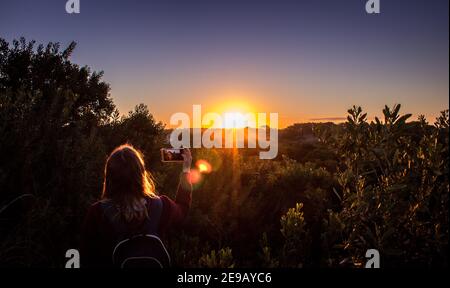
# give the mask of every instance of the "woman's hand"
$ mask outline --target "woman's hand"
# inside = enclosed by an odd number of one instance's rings
[[[183,165],[183,171],[184,173],[188,173],[190,172],[190,168],[192,163],[192,158],[190,150],[188,148],[184,148],[182,154],[183,160],[184,158]]]

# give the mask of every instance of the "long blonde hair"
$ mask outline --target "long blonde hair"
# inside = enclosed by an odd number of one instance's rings
[[[146,169],[142,153],[131,145],[127,144],[115,148],[106,161],[104,172],[104,181],[103,186],[102,199],[110,199],[118,207],[121,214],[127,222],[134,220],[143,221],[148,215],[146,201],[147,197],[156,198],[154,182],[151,175]]]

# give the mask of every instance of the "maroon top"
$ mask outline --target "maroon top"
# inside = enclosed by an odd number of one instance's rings
[[[83,267],[108,267],[112,266],[112,252],[116,244],[117,239],[113,228],[103,212],[100,200],[92,205],[89,209],[83,225],[81,241],[81,247],[80,256]],[[182,222],[189,210],[191,203],[192,186],[188,179],[188,174],[184,173],[180,176],[180,181],[177,190],[175,201],[164,195],[159,196],[162,201],[162,212],[158,231],[160,236],[163,237],[168,229]]]

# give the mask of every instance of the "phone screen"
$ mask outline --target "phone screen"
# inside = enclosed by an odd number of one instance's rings
[[[182,149],[166,148],[162,148],[161,151],[161,161],[164,162],[181,162],[184,160],[182,156]]]

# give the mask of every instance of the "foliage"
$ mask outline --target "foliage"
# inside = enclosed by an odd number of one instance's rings
[[[429,267],[448,267],[448,179],[449,115],[446,109],[432,126],[422,115],[415,121],[409,121],[411,114],[400,115],[400,105],[383,108],[383,118],[369,122],[361,107],[352,106],[345,124],[297,124],[280,131],[279,156],[276,160],[260,160],[253,149],[193,149],[194,160],[203,159],[211,164],[212,172],[203,175],[194,188],[192,208],[184,226],[170,233],[166,239],[175,267],[362,267],[366,249],[379,249],[384,267],[422,266]],[[158,150],[167,144],[167,131],[162,123],[155,120],[147,106],[140,104],[127,115],[120,116],[109,94],[109,85],[102,81],[103,72],[92,72],[71,62],[70,57],[76,45],[72,43],[63,51],[57,43],[39,46],[21,39],[10,44],[0,38],[0,266],[45,266],[62,267],[66,249],[78,247],[81,222],[89,205],[98,199],[101,192],[104,162],[109,152],[118,145],[129,142],[143,151],[146,163],[155,179],[158,192],[174,197],[180,166],[160,163]]]
[[[362,266],[364,251],[370,247],[378,249],[387,265],[407,265],[434,266],[447,265],[446,252],[448,248],[448,110],[442,113],[434,127],[428,126],[422,116],[419,122],[405,123],[411,114],[399,115],[401,105],[396,105],[391,109],[386,106],[383,111],[384,121],[375,117],[375,122],[368,124],[360,106],[350,109],[348,121],[339,131],[332,134],[322,134],[322,139],[332,146],[345,164],[339,173],[339,180],[344,192],[343,197],[343,209],[339,216],[346,226],[344,232],[346,236],[343,243],[345,248],[351,256],[353,265]]]
[[[228,247],[218,250],[220,251],[213,250],[208,254],[204,255],[203,254],[199,260],[199,267],[210,268],[233,268],[234,266],[232,253],[232,249]]]
[[[285,265],[289,267],[302,267],[308,254],[310,238],[306,225],[304,216],[302,211],[303,205],[302,203],[297,203],[295,207],[288,210],[286,214],[281,217],[281,232],[285,240],[283,251],[283,259],[287,259]]]
[[[141,105],[120,120],[109,93],[109,85],[101,80],[103,73],[91,72],[89,68],[71,63],[69,59],[76,45],[72,43],[62,52],[59,44],[53,43],[35,48],[33,41],[28,43],[23,38],[12,43],[12,47],[4,40],[0,39],[0,173],[1,207],[22,195],[33,195],[33,205],[24,211],[14,205],[1,215],[3,222],[9,224],[1,227],[0,240],[4,249],[0,249],[1,265],[41,265],[62,266],[63,256],[68,247],[77,247],[79,239],[79,229],[87,206],[99,197],[101,191],[103,167],[107,154],[117,145],[128,141],[142,149],[146,155],[152,155],[153,147],[159,147],[156,141],[163,128],[161,124],[156,123],[146,107]]]
[[[267,233],[263,233],[262,238],[260,242],[261,250],[262,250],[259,254],[259,255],[261,259],[261,265],[262,267],[271,268],[275,268],[279,267],[279,259],[278,261],[276,257],[274,257],[271,246],[268,240]]]

